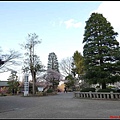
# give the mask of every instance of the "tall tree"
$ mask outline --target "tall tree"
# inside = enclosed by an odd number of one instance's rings
[[[82,80],[82,83],[86,81],[83,81],[84,69],[84,62],[83,64],[84,61],[83,56],[80,54],[82,53],[80,53],[76,50],[73,55],[72,58],[73,58],[72,67],[72,71],[74,78],[76,86],[77,85],[79,85],[79,81]]]
[[[87,79],[89,83],[94,84],[98,83],[102,85],[102,89],[105,89],[107,83],[112,83],[116,82],[120,80],[120,50],[119,43],[116,39],[118,33],[114,31],[113,27],[112,27],[110,22],[108,22],[106,18],[101,14],[97,13],[92,13],[90,17],[86,22],[84,37],[83,41],[84,45],[83,50],[84,59],[86,72],[85,78]]]
[[[25,54],[26,59],[24,61],[23,72],[29,71],[31,73],[33,84],[33,95],[36,94],[36,89],[37,91],[36,86],[36,76],[37,72],[43,72],[41,71],[45,68],[44,67],[41,62],[39,58],[35,53],[35,47],[36,45],[41,43],[41,42],[38,38],[39,36],[34,33],[30,33],[29,35],[28,33],[27,42],[25,45],[23,44],[20,46],[24,47],[25,51],[26,49],[27,51]]]
[[[47,79],[48,77],[47,81],[49,79],[52,84],[53,89],[55,90],[58,84],[59,84],[60,76],[61,76],[59,70],[59,66],[56,54],[54,52],[50,52],[52,53],[49,53],[48,58],[47,72]]]

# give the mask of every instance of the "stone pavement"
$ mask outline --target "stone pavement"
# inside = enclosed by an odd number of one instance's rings
[[[40,118],[38,119],[52,118],[56,119],[59,118],[63,119],[64,118],[76,118],[80,119],[84,118],[91,119],[107,118],[108,119],[113,116],[120,116],[120,101],[102,100],[96,100],[84,99],[80,99],[74,98],[74,94],[73,92],[69,92],[67,93],[59,93],[56,95],[50,96],[36,97],[32,97],[14,96],[4,96],[0,97],[0,119],[11,118],[22,118],[20,119],[29,118]]]

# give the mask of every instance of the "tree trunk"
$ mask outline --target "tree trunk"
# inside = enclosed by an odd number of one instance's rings
[[[35,92],[35,82],[34,75],[32,73],[32,77],[33,85],[33,92],[32,92],[34,96]]]
[[[102,84],[102,89],[106,89],[106,83],[104,81]]]
[[[33,70],[32,74],[33,86],[33,95],[37,94],[36,93],[36,83],[35,85],[36,81],[36,74]]]
[[[53,91],[54,89],[54,77],[53,79]]]

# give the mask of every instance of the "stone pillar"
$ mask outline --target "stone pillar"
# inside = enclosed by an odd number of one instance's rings
[[[109,92],[107,95],[107,99],[109,99]]]
[[[102,100],[102,93],[100,93],[100,97]]]
[[[87,92],[87,98],[89,98],[89,94]]]
[[[113,93],[113,91],[110,92],[111,98],[112,100],[114,98]]]
[[[89,91],[90,98],[92,98],[92,97],[91,93],[93,92]]]
[[[99,93],[95,92],[97,93],[97,98],[99,98]]]

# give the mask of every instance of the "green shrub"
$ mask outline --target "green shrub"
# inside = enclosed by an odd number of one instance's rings
[[[107,86],[108,89],[115,88],[114,86]]]
[[[8,96],[5,94],[1,93],[0,96]]]
[[[36,93],[36,95],[43,96],[43,92],[40,91]]]
[[[110,91],[117,92],[113,89],[110,89],[106,88],[108,89],[100,89],[96,92],[112,92]]]
[[[79,92],[87,92],[92,91],[90,92],[95,92],[96,89],[94,88],[84,88]]]
[[[120,93],[120,89],[119,89],[116,91]]]
[[[43,92],[43,96],[46,96],[48,94],[45,92]]]
[[[52,93],[54,91],[52,89],[48,89],[47,92],[48,93]]]

